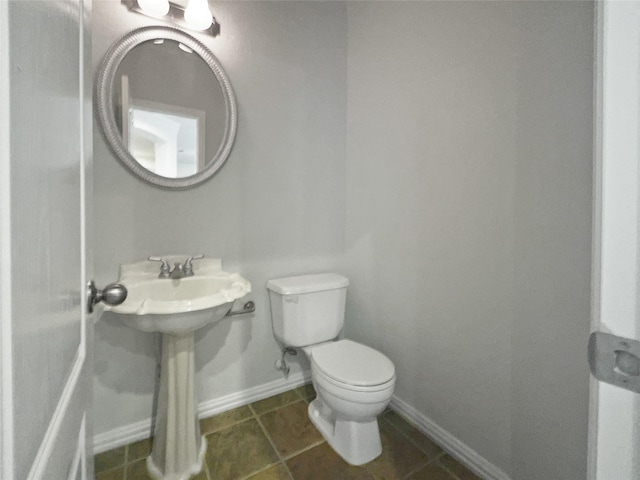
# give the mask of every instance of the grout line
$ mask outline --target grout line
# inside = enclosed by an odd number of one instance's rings
[[[121,468],[125,466],[124,462],[123,464],[119,464],[115,466],[104,470],[96,471],[95,474],[100,474],[104,473],[111,472],[118,469],[119,468]]]
[[[448,454],[444,451],[434,457],[433,458],[431,461],[436,462],[440,464],[442,463],[439,460],[446,455]]]
[[[122,480],[126,480],[124,477],[125,475],[128,446],[126,444],[125,446],[116,448],[111,450],[116,450],[119,448],[124,448],[124,455],[123,462],[109,468],[94,472],[96,476],[99,474],[101,474],[114,471],[120,468],[123,468],[123,476]],[[95,468],[95,459],[94,461],[94,470]],[[102,453],[107,453],[106,451]]]
[[[281,455],[278,449],[268,433],[266,429],[260,420],[258,416],[256,416],[256,420],[275,452],[280,462],[284,467],[290,478],[293,479],[293,476],[288,467],[284,459]]]
[[[424,450],[408,435],[386,418],[386,412],[381,415],[381,419],[389,426],[398,433],[421,452],[427,455],[428,461],[408,474],[405,478],[407,478],[421,469],[432,463],[436,463],[454,480],[460,480],[459,477],[446,467],[440,460],[443,457],[448,453],[443,450],[441,446],[435,442],[429,437],[420,432],[416,429],[420,435],[430,440],[442,450],[440,453],[432,457]],[[415,429],[415,427],[401,415],[393,410],[389,410],[393,412],[413,428]]]
[[[452,456],[446,452],[444,452],[443,455],[439,456],[438,459],[438,464],[456,480],[460,480],[460,477],[443,463],[439,460],[442,458],[447,455],[448,455],[457,463],[458,463],[468,470],[467,467],[461,464]]]
[[[407,479],[419,471],[424,468],[432,462],[428,461],[426,463],[422,464],[418,467],[412,470],[403,477],[403,479]]]
[[[252,477],[265,471],[276,466],[280,465],[282,463],[279,461],[274,463],[265,466],[258,470],[254,471],[243,477],[241,477],[237,480],[248,480]]]
[[[444,463],[440,461],[443,457],[447,456],[448,454],[447,452],[443,452],[442,454],[437,457],[437,462],[439,466],[443,469],[455,480],[460,480],[460,479],[457,474],[456,474],[450,469],[446,467]],[[456,458],[451,457],[453,460],[457,462]]]
[[[306,402],[307,400],[298,389],[299,388],[295,388],[294,391],[302,400]],[[304,386],[307,384],[303,385]]]
[[[285,461],[293,458],[294,457],[306,452],[324,443],[325,443],[324,437],[323,439],[312,444],[307,447],[283,458]]]
[[[127,480],[128,475],[129,455],[129,454],[131,443],[130,443],[125,446],[125,456],[124,461],[125,459],[124,465],[123,476],[123,480]]]
[[[315,397],[311,398],[304,397],[303,394],[297,389],[300,389],[308,385],[314,386],[312,382],[309,383],[305,384],[295,389],[300,397],[308,404],[312,402],[317,396],[317,391]],[[315,388],[314,391],[315,393]]]
[[[244,422],[253,418],[253,412],[250,410],[251,415],[245,418],[243,418],[227,425],[220,427],[210,431],[207,431],[205,434],[201,429],[201,434],[206,437],[207,437],[215,433],[217,433],[236,426]],[[215,415],[211,417],[206,417],[210,419],[218,415]]]
[[[128,454],[129,448],[129,444],[125,445],[125,450],[122,475],[122,480],[127,480],[127,469],[128,471],[127,464]]]
[[[432,438],[425,435],[421,432],[402,416],[395,411],[391,410],[403,420],[419,434],[425,438],[429,440],[441,450],[441,452],[433,457],[426,451],[415,441],[408,435],[386,418],[386,415],[384,414],[380,417],[386,424],[390,426],[404,438],[410,443],[423,453],[428,456],[432,460],[438,459],[447,453],[439,444],[435,442]]]
[[[254,414],[254,415],[259,416],[278,410],[282,408],[298,402],[301,400],[299,399],[295,399],[283,405],[279,405],[268,410],[259,413],[257,412],[249,405],[251,410]],[[295,392],[298,396],[299,396],[297,392]],[[282,392],[285,393],[287,392]]]
[[[268,432],[261,421],[259,417],[250,405],[250,410],[254,413],[254,417],[274,450],[281,464],[282,464],[290,478],[292,479],[294,478],[284,458],[283,458]],[[270,411],[277,410],[278,409],[276,408]],[[267,411],[263,413],[268,413]],[[282,406],[278,408],[284,407]]]
[[[204,470],[205,476],[207,480],[211,480],[211,477],[210,472],[208,468],[208,463],[204,460],[203,459],[204,466]],[[206,453],[205,455],[205,460],[206,458]]]
[[[456,475],[450,470],[445,466],[442,463],[438,462],[438,463],[442,469],[446,471],[454,480],[460,480],[458,476]]]
[[[205,452],[205,454],[203,458],[203,469],[205,476],[206,480],[211,480],[211,473],[208,466],[207,457],[209,450],[211,446],[210,439],[210,435],[215,432],[212,432],[208,434],[203,434],[204,437],[207,442],[207,448]],[[216,446],[217,448],[217,444],[216,442]]]
[[[444,467],[444,465],[438,461],[442,457],[447,453],[443,452],[433,457],[428,459],[425,463],[411,471],[403,479],[407,479],[422,469],[432,464],[435,464],[444,470],[452,478],[449,480],[460,480],[457,476]]]

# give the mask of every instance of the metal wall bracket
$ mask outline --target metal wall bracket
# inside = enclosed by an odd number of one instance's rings
[[[640,341],[616,336],[602,332],[593,332],[589,337],[588,356],[591,372],[598,380],[615,385],[624,389],[640,393]]]
[[[226,316],[233,316],[251,313],[255,312],[256,309],[255,304],[253,301],[249,301],[244,304],[244,305],[242,310],[234,311],[229,311]]]

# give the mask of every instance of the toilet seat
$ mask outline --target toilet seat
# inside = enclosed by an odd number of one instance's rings
[[[321,375],[329,382],[337,387],[358,391],[379,390],[388,388],[390,383],[395,383],[395,368],[392,362],[383,354],[374,349],[350,340],[342,340],[335,342],[331,342],[314,347],[310,353],[312,366],[316,373]]]

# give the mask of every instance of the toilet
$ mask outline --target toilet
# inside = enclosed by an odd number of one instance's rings
[[[349,283],[346,277],[331,273],[326,273],[274,279],[267,282],[274,335],[283,346],[300,348],[310,360],[312,380],[317,396],[308,407],[309,418],[331,447],[350,465],[361,465],[378,457],[382,451],[377,417],[387,406],[393,393],[395,382],[395,366],[386,356],[372,348],[350,340],[337,340],[344,324],[346,293]]]

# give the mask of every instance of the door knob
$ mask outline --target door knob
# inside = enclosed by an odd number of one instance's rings
[[[127,296],[127,290],[125,286],[121,284],[113,283],[108,285],[102,290],[97,289],[93,280],[91,280],[87,286],[87,309],[88,313],[93,313],[94,307],[97,303],[102,302],[109,305],[118,305],[124,302]]]

